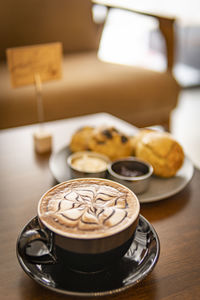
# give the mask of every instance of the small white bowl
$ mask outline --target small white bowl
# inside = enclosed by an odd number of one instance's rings
[[[109,178],[122,184],[126,186],[131,189],[134,193],[139,194],[143,193],[144,192],[148,189],[150,181],[150,178],[153,172],[153,168],[150,164],[135,157],[127,157],[129,158],[125,158],[117,160],[113,162],[108,165],[108,178]]]
[[[95,152],[87,151],[81,151],[72,154],[68,157],[67,162],[70,168],[72,178],[89,177],[102,178],[106,178],[106,174],[108,165],[110,162],[109,158],[106,156]],[[77,163],[79,159],[79,166]],[[101,166],[101,162],[102,160],[102,164]]]

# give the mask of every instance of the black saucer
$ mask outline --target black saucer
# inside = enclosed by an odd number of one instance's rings
[[[37,217],[33,218],[24,228],[20,234],[17,243],[17,256],[20,264],[24,271],[34,280],[41,285],[47,288],[60,293],[68,295],[83,296],[100,296],[117,293],[126,289],[138,283],[139,282],[150,273],[156,264],[159,256],[160,248],[159,240],[157,234],[152,226],[144,217],[140,215],[139,222],[133,242],[130,248],[124,257],[114,265],[103,271],[96,273],[78,273],[63,266],[62,261],[62,257],[58,257],[58,262],[54,264],[32,264],[26,259],[21,257],[19,253],[19,241],[24,231],[38,227],[38,222]],[[41,249],[38,250],[45,252],[45,249],[42,249],[42,244],[40,244]]]

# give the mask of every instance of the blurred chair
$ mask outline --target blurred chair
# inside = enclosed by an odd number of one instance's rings
[[[37,123],[37,111],[34,86],[28,86],[16,89],[12,89],[6,62],[5,52],[6,48],[53,42],[62,42],[64,55],[63,62],[63,76],[62,80],[44,83],[43,90],[45,121],[49,121],[100,112],[107,112],[112,114],[140,127],[156,124],[168,125],[171,110],[176,106],[180,88],[172,75],[173,57],[173,26],[174,20],[153,15],[159,22],[159,27],[166,41],[166,52],[168,64],[167,72],[158,72],[137,67],[114,64],[100,61],[97,56],[98,48],[103,27],[103,23],[99,24],[95,23],[92,16],[92,9],[93,3],[89,0],[28,0],[18,0],[8,0],[1,3],[0,18],[1,22],[0,31],[1,42],[0,47],[0,128],[6,128]],[[112,5],[107,5],[108,9],[112,9]]]

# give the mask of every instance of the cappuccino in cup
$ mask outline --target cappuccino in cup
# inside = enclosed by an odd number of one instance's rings
[[[42,228],[53,234],[53,241],[55,250],[57,257],[61,257],[66,263],[66,265],[78,270],[89,271],[104,267],[125,254],[130,246],[133,239],[135,230],[138,222],[140,206],[136,195],[126,187],[116,182],[110,180],[93,178],[80,178],[61,183],[47,191],[41,198],[38,205],[38,218]]]

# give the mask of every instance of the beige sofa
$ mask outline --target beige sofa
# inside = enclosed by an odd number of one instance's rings
[[[103,62],[97,58],[97,51],[99,43],[101,30],[101,24],[95,24],[92,18],[92,3],[88,0],[31,0],[27,1],[23,0],[8,0],[1,3],[0,18],[2,23],[0,27],[0,36],[1,40],[0,49],[0,129],[36,123],[38,119],[34,85],[12,89],[9,74],[6,63],[5,48],[59,41],[63,43],[63,78],[58,81],[43,83],[43,94],[45,121],[60,119],[98,112],[107,112],[113,114],[138,126],[143,126],[155,124],[167,124],[171,110],[176,106],[180,88],[171,74],[170,65],[167,71],[162,73],[131,66],[125,66]]]

